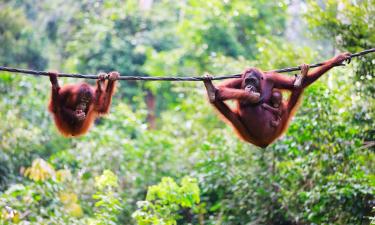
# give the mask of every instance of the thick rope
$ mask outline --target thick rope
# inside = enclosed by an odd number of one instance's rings
[[[120,76],[118,80],[129,80],[152,81],[203,81],[209,79],[216,80],[220,80],[234,78],[240,78],[242,74],[234,74],[230,75],[215,76],[211,78],[194,76],[196,77],[181,77],[177,76],[173,77],[153,77],[131,76]],[[15,68],[0,66],[0,71],[5,71],[13,73],[19,73],[32,75],[39,76],[49,76],[50,72]],[[60,77],[85,78],[86,79],[98,79],[98,75],[88,75],[78,74],[58,73],[59,78]],[[274,72],[283,73],[287,72],[298,71],[301,69],[300,66],[292,67],[280,69],[269,71],[270,72]],[[364,55],[375,52],[375,48],[371,48],[354,54],[351,54],[350,58],[358,57]],[[309,66],[311,68],[318,67],[324,64],[322,63],[317,63]],[[341,64],[336,66],[342,66]]]

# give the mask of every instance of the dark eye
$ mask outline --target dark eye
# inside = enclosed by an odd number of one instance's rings
[[[257,79],[254,77],[249,77],[247,78],[246,78],[245,82],[248,83],[249,83],[253,84],[258,85],[259,82],[258,79]]]

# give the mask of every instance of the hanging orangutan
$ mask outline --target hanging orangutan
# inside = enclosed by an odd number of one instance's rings
[[[98,75],[98,79],[96,87],[93,87],[86,83],[74,84],[68,84],[61,87],[59,86],[57,78],[58,77],[57,73],[50,72],[49,76],[52,86],[52,92],[48,110],[52,113],[56,125],[59,131],[65,136],[74,136],[74,137],[82,135],[86,133],[96,118],[108,113],[111,103],[112,97],[115,91],[116,81],[119,77],[119,72],[111,72],[109,75],[102,73]]]
[[[301,77],[293,77],[287,76],[274,72],[264,72],[255,68],[251,68],[244,71],[241,78],[234,79],[222,82],[217,88],[213,85],[211,79],[204,80],[207,91],[209,100],[229,124],[232,125],[239,137],[246,141],[262,148],[266,147],[283,134],[287,128],[289,122],[297,108],[301,95],[306,88],[334,66],[341,64],[346,60],[350,60],[350,53],[343,53],[323,63],[323,65],[308,73],[309,66],[305,64],[301,66]],[[287,90],[292,93],[287,101],[282,101],[282,95],[280,90]],[[236,101],[236,106],[233,110],[223,101],[232,100]]]

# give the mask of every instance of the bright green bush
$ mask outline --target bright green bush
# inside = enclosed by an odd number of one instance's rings
[[[196,180],[189,177],[184,177],[181,182],[181,185],[176,184],[172,178],[166,177],[157,185],[150,186],[147,193],[146,200],[137,202],[138,209],[132,215],[138,223],[136,224],[145,225],[149,224],[172,225],[177,224],[177,220],[182,218],[179,213],[182,209],[195,208],[200,201],[200,191]]]

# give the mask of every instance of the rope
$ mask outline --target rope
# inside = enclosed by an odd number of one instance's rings
[[[228,75],[216,76],[211,78],[194,76],[195,77],[177,77],[179,76],[171,77],[153,77],[131,76],[120,76],[118,80],[129,80],[152,81],[203,81],[207,79],[218,80],[233,78],[240,78],[242,74],[234,74]],[[0,71],[5,71],[13,73],[19,73],[32,75],[39,76],[49,76],[50,72],[24,69],[15,68],[0,66]],[[58,73],[59,78],[60,77],[85,78],[86,79],[98,79],[98,75],[71,74],[65,73]],[[300,66],[292,67],[280,69],[269,71],[270,72],[275,72],[282,73],[296,71],[301,70]],[[375,52],[375,48],[371,48],[357,53],[351,54],[350,58],[358,57],[364,55]],[[309,66],[310,68],[319,67],[325,63],[317,63]],[[336,65],[337,66],[341,66],[344,64]]]

